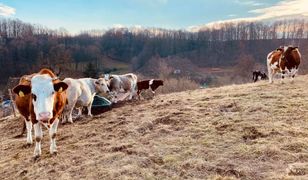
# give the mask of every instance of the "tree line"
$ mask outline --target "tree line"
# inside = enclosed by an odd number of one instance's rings
[[[19,20],[2,18],[0,21],[0,65],[2,69],[0,72],[0,84],[6,83],[7,78],[11,76],[18,76],[32,72],[42,67],[60,68],[64,71],[80,71],[79,64],[87,63],[95,66],[96,71],[106,72],[111,70],[100,66],[98,62],[108,58],[120,63],[128,63],[132,71],[139,72],[147,72],[143,70],[150,59],[157,56],[162,58],[170,56],[177,56],[187,58],[194,64],[200,67],[222,67],[235,65],[241,56],[249,54],[255,62],[263,62],[267,53],[281,45],[286,45],[290,44],[299,45],[308,45],[308,21],[301,19],[283,20],[272,22],[251,22],[229,23],[222,23],[212,27],[201,28],[198,32],[192,32],[185,30],[170,30],[158,28],[114,28],[106,30],[101,33],[92,30],[83,32],[75,36],[70,35],[65,29],[52,30],[44,26],[25,23]]]

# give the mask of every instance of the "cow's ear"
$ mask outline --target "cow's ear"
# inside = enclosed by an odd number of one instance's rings
[[[21,97],[25,97],[23,96],[27,95],[31,93],[31,87],[28,85],[18,85],[14,87],[13,90],[14,93]]]
[[[54,90],[60,93],[64,91],[68,88],[68,85],[64,82],[58,82],[60,83],[55,83],[54,86]]]

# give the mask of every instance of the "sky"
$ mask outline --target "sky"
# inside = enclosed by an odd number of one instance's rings
[[[222,22],[246,20],[250,21],[263,20],[275,18],[294,17],[308,17],[308,0],[0,0],[0,17],[17,18],[25,22],[43,25],[53,29],[64,28],[73,33],[77,33],[84,30],[95,29],[107,29],[113,27],[141,27],[156,27],[172,29],[187,29],[215,23]]]

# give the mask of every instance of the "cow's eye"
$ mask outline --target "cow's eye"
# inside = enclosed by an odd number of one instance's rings
[[[52,94],[53,96],[55,92],[53,90]]]
[[[96,81],[95,84],[99,85],[99,82]]]
[[[34,94],[32,94],[32,97],[35,102],[37,98],[38,97]]]

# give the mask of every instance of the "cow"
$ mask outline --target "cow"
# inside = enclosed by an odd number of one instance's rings
[[[273,78],[276,73],[279,72],[281,73],[281,83],[283,83],[283,79],[284,79],[286,74],[293,78],[291,82],[293,82],[295,76],[298,71],[301,60],[301,55],[299,51],[298,47],[290,46],[283,46],[285,47],[280,47],[273,51],[268,54],[267,59],[267,66],[268,70],[269,82],[271,83],[273,82]]]
[[[142,90],[145,90],[150,89],[153,95],[155,94],[155,90],[160,86],[163,86],[163,80],[155,79],[150,79],[152,80],[148,80],[138,81],[137,84],[137,93],[139,100],[140,98],[140,94]]]
[[[18,110],[25,120],[27,131],[27,144],[32,144],[32,136],[31,132],[33,123],[35,139],[34,157],[40,157],[41,153],[41,142],[43,134],[42,133],[42,125],[49,129],[49,133],[51,142],[50,147],[50,154],[56,154],[57,152],[56,141],[55,141],[59,119],[58,119],[62,112],[64,108],[66,101],[66,90],[68,85],[57,78],[51,70],[47,69],[43,69],[37,73],[27,76],[23,76],[20,80],[19,84],[13,88],[13,92],[16,94],[15,101]]]
[[[259,80],[263,80],[267,79],[267,74],[266,76],[265,72],[262,72],[258,70],[254,70],[256,71],[253,71],[253,82],[255,82]]]
[[[107,80],[107,84],[110,91],[110,93],[112,97],[112,101],[115,103],[117,103],[118,97],[117,98],[118,93],[129,93],[128,98],[130,100],[134,97],[136,96],[137,81],[137,77],[136,75],[132,73],[127,73],[129,74],[119,75],[105,75],[105,79]]]
[[[82,107],[86,106],[88,111],[88,116],[92,117],[91,110],[93,100],[96,93],[109,93],[109,90],[107,86],[106,80],[103,78],[96,79],[90,78],[84,78],[78,79],[66,78],[62,81],[68,84],[67,95],[67,105],[65,108],[62,118],[62,123],[68,122],[73,123],[73,122],[72,114],[74,107],[78,108],[78,116],[80,116]]]

